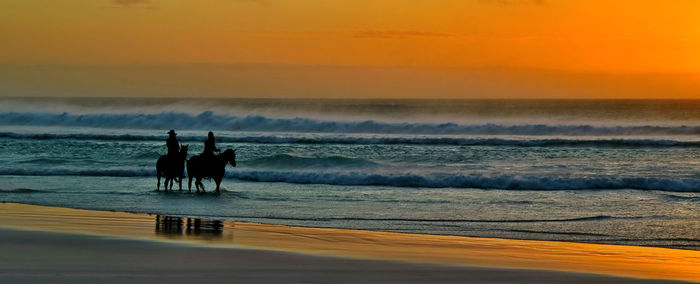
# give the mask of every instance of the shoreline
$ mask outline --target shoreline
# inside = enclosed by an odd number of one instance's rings
[[[416,234],[339,229],[269,225],[254,223],[210,220],[107,211],[86,210],[2,202],[0,206],[0,227],[13,229],[82,234],[164,242],[218,248],[247,249],[271,251],[360,260],[383,261],[395,261],[418,264],[432,264],[464,267],[498,269],[518,269],[611,275],[637,278],[700,281],[700,251],[651,247],[487,238]]]
[[[276,226],[298,228],[339,230],[360,231],[364,231],[382,233],[393,233],[426,236],[461,237],[473,239],[500,239],[516,241],[536,241],[560,243],[588,244],[595,245],[606,245],[630,247],[643,247],[681,250],[696,251],[700,252],[700,249],[691,249],[680,247],[656,245],[626,244],[599,242],[595,242],[558,240],[538,239],[497,237],[446,234],[414,233],[376,229],[360,229],[337,227],[320,227],[301,225],[280,224],[249,221],[239,221],[213,218],[206,216],[189,217],[184,215],[169,215],[154,213],[131,211],[108,210],[74,207],[66,207],[54,205],[46,205],[8,201],[0,201],[0,206],[3,204],[13,204],[33,206],[69,209],[90,211],[103,212],[123,213],[137,215],[145,215],[153,217],[159,216],[166,216],[172,218],[211,220],[212,221],[217,220],[223,223],[234,223],[253,224],[265,226]],[[3,226],[0,218],[0,227]]]

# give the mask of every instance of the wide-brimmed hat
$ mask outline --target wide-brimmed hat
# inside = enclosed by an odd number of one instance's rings
[[[176,135],[175,131],[171,129],[168,133],[169,134]]]

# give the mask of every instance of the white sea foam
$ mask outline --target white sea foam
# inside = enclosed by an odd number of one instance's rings
[[[482,137],[472,138],[436,136],[429,137],[421,136],[373,136],[369,137],[357,136],[294,136],[279,134],[277,135],[251,135],[233,136],[217,135],[217,141],[227,143],[289,144],[337,144],[380,145],[446,145],[469,146],[503,146],[526,147],[661,147],[700,147],[700,141],[691,140],[653,139],[607,138],[590,139],[586,138],[580,139],[576,138],[566,139],[560,138],[528,139],[506,138],[486,138]],[[99,134],[77,133],[64,134],[44,133],[28,133],[0,132],[0,138],[40,140],[58,140],[62,139],[79,140],[126,141],[163,141],[166,135],[111,134]],[[196,136],[181,135],[177,137],[181,143],[200,142],[207,138],[203,136]]]
[[[392,123],[369,120],[359,121],[329,121],[306,118],[295,118],[289,119],[260,116],[241,116],[218,114],[208,111],[195,115],[173,112],[168,112],[153,114],[124,113],[114,114],[88,114],[16,112],[0,113],[0,125],[83,127],[118,129],[203,129],[237,131],[258,131],[312,133],[366,133],[443,135],[458,134],[481,135],[555,135],[572,136],[637,135],[700,135],[700,126],[665,126],[647,125],[625,126],[563,125],[535,124],[509,125],[485,124],[476,125],[453,123]]]
[[[317,171],[251,170],[234,170],[226,172],[226,177],[245,181],[262,182],[278,182],[298,184],[323,184],[345,186],[378,186],[424,188],[447,188],[521,190],[610,190],[625,189],[652,190],[676,192],[700,192],[700,179],[678,179],[634,177],[613,177],[609,176],[591,177],[531,176],[519,176],[501,175],[491,176],[479,174],[441,173],[385,173],[373,171]],[[138,177],[155,176],[155,170],[145,169],[107,169],[103,170],[95,169],[88,170],[54,169],[42,170],[2,169],[0,175],[27,176],[97,176],[120,177]]]

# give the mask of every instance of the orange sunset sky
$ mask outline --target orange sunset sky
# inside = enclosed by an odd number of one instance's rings
[[[151,96],[395,98],[700,98],[700,1],[592,0],[263,0],[0,0],[0,96]]]

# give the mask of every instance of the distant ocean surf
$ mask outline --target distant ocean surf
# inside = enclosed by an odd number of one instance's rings
[[[609,243],[699,249],[700,241],[700,101],[591,100],[363,100],[181,99],[3,98],[0,106],[0,201],[94,209],[140,212],[307,226],[352,228],[419,233]],[[214,131],[220,148],[237,148],[238,167],[228,168],[221,195],[155,192],[155,160],[165,152],[165,137],[168,129],[175,129],[182,144],[190,144],[190,155],[201,152],[207,131]],[[214,185],[206,183],[209,192]]]

